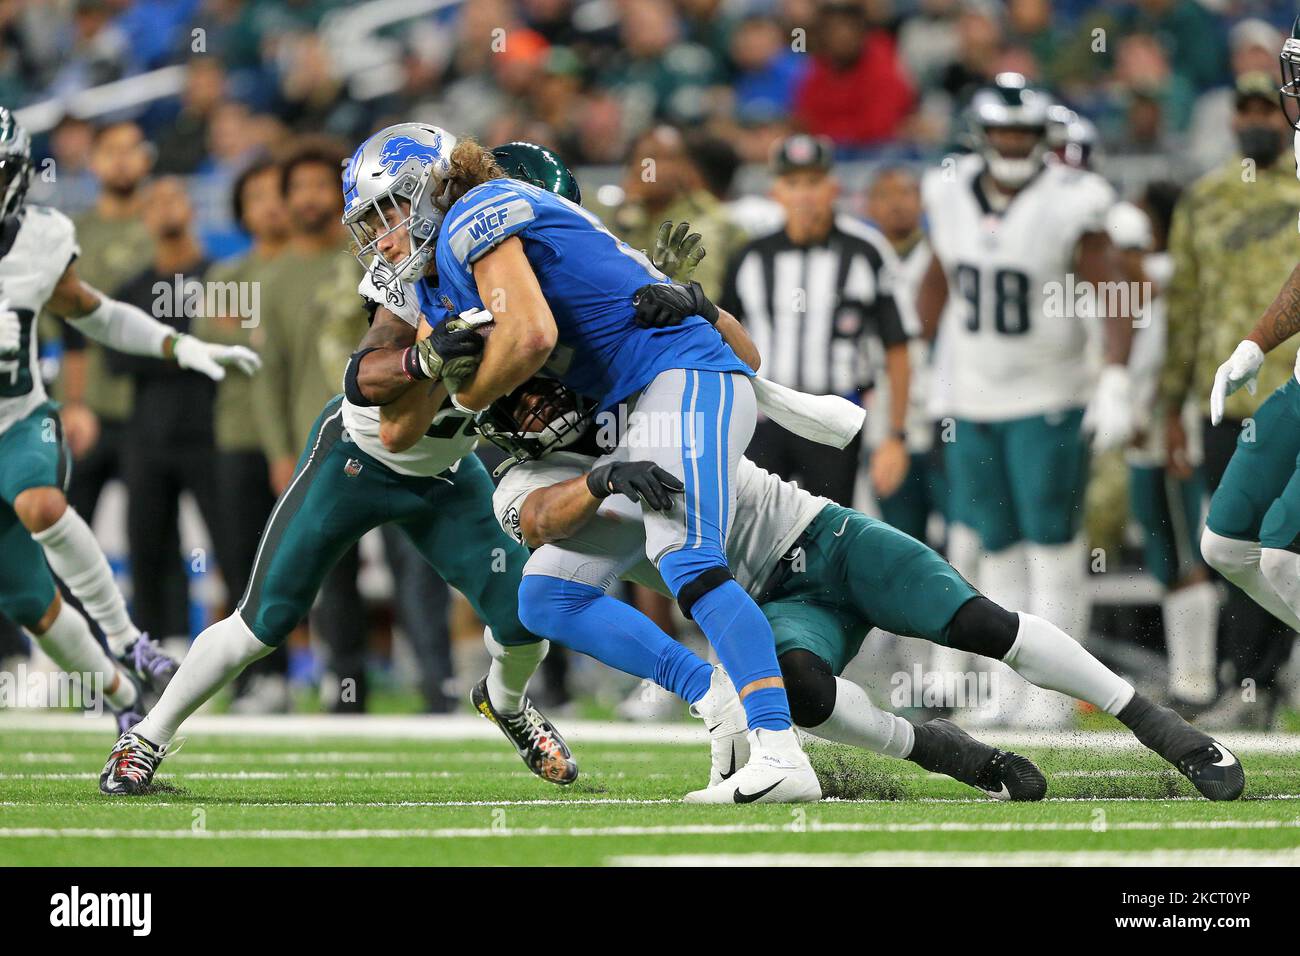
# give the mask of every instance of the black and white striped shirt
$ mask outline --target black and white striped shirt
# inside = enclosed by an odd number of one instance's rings
[[[898,261],[884,238],[876,230],[848,216],[838,214],[826,239],[808,246],[795,245],[783,230],[748,242],[730,261],[719,305],[734,314],[747,328],[763,360],[762,374],[770,380],[814,394],[836,394],[854,398],[873,383],[868,343],[875,337],[883,348],[907,342],[908,334],[900,309],[909,307],[896,301],[892,288]]]

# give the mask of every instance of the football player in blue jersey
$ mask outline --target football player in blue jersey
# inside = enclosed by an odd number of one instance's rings
[[[396,523],[437,571],[466,596],[490,627],[484,638],[492,658],[489,672],[473,689],[472,700],[479,713],[496,723],[531,770],[548,781],[568,785],[579,771],[561,734],[526,696],[528,680],[546,652],[547,643],[523,627],[517,616],[518,581],[528,552],[497,527],[491,508],[492,485],[481,462],[471,454],[476,440],[465,415],[449,405],[444,385],[468,374],[484,347],[467,318],[451,316],[437,290],[431,259],[417,271],[401,270],[403,231],[376,230],[373,216],[357,228],[371,236],[357,251],[367,271],[358,288],[372,315],[371,325],[344,373],[344,393],[330,402],[320,417],[291,484],[268,521],[248,589],[235,612],[199,634],[170,687],[147,717],[122,734],[106,762],[99,785],[106,794],[148,793],[156,771],[184,720],[251,662],[275,650],[307,611],[323,578],[339,555],[373,527]],[[363,143],[345,170],[344,188],[354,211],[365,208],[356,197],[411,192],[414,176],[438,150],[442,131],[407,123]],[[495,158],[517,174],[579,199],[576,182],[553,155],[537,146],[517,143],[498,148]]]
[[[183,720],[252,661],[273,651],[306,614],[324,577],[340,555],[370,529],[389,522],[398,526],[440,575],[464,594],[489,626],[484,638],[493,659],[488,673],[472,690],[474,707],[499,726],[531,770],[548,781],[568,785],[579,771],[560,733],[526,696],[527,680],[546,652],[547,644],[519,624],[516,593],[527,551],[500,531],[491,511],[492,484],[481,462],[471,453],[477,441],[464,414],[451,407],[439,382],[452,380],[477,362],[484,343],[463,318],[453,324],[426,272],[405,281],[388,268],[385,256],[401,259],[392,242],[384,242],[368,267],[358,288],[371,314],[372,322],[344,376],[344,392],[325,406],[293,480],[267,523],[248,588],[234,613],[200,633],[169,690],[142,721],[137,715],[116,743],[101,776],[101,790],[115,794],[146,793]],[[414,124],[387,139],[384,157],[358,150],[372,165],[350,164],[345,189],[356,195],[358,168],[367,174],[360,191],[386,189],[391,178],[409,182],[409,169],[388,160],[396,148],[417,149],[436,141],[437,132]],[[514,168],[545,170],[551,154],[529,144],[509,144],[499,157]],[[572,176],[553,185],[578,197]]]
[[[367,146],[382,169],[413,169],[410,185],[363,197],[362,182],[353,182],[346,215],[365,244],[380,249],[397,234],[407,238],[402,258],[386,256],[399,280],[423,275],[432,260],[438,277],[438,294],[453,313],[487,309],[495,321],[480,364],[469,379],[449,383],[453,403],[464,412],[479,412],[544,368],[595,405],[603,423],[617,425],[618,448],[593,471],[594,493],[611,495],[626,473],[655,472],[684,490],[660,511],[645,503],[648,553],[685,613],[702,628],[739,691],[750,729],[748,762],[729,779],[687,796],[697,802],[806,801],[820,798],[819,784],[796,738],[767,620],[728,570],[724,543],[735,506],[735,471],[754,429],[758,405],[750,379],[758,356],[733,319],[706,308],[679,325],[650,329],[636,323],[634,299],[643,287],[670,283],[645,255],[620,242],[582,207],[530,183],[508,180],[488,150],[441,130],[424,141],[392,131],[377,134]],[[632,639],[656,625],[639,612],[586,585],[534,574],[520,586],[520,619],[537,634],[565,632],[571,641],[613,642]],[[701,697],[702,687],[680,689],[687,700]],[[696,668],[683,681],[708,681]]]

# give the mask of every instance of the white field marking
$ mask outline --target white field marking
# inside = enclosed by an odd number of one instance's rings
[[[796,833],[922,833],[1089,832],[1095,827],[1093,821],[893,823],[809,822],[801,826],[790,824],[681,824],[653,826],[560,827],[493,828],[489,827],[327,829],[272,829],[228,830],[22,827],[0,828],[0,838],[179,839],[265,840],[326,839],[452,839],[518,837],[623,837],[681,835],[743,835]],[[1122,821],[1107,824],[1107,831],[1219,831],[1300,829],[1299,820]]]
[[[1181,774],[1170,765],[1163,768],[1153,768],[1148,770],[1130,769],[1110,769],[1054,771],[1047,774],[1049,780],[1062,779],[1144,778],[1181,778]],[[1300,777],[1300,769],[1290,768],[1264,768],[1251,770],[1250,777]],[[922,775],[929,780],[942,780],[956,782],[953,778],[943,773],[930,772]]]
[[[473,715],[390,715],[361,717],[341,715],[197,715],[185,723],[186,735],[215,735],[280,738],[302,740],[351,738],[361,739],[454,741],[481,740],[500,742],[500,731],[488,721]],[[570,743],[657,744],[703,744],[707,738],[702,725],[696,722],[661,724],[632,724],[603,721],[564,721],[561,729]],[[1040,748],[1145,751],[1141,744],[1127,732],[993,732],[984,738],[987,743],[1004,748]],[[0,732],[12,733],[16,731],[101,732],[115,740],[113,718],[107,714],[99,718],[25,710],[0,712]],[[1300,754],[1300,734],[1254,733],[1230,733],[1214,736],[1235,752]]]
[[[546,808],[595,805],[634,806],[682,804],[681,798],[599,798],[496,800],[373,801],[240,801],[237,808],[459,808],[492,807]],[[1000,803],[987,797],[921,797],[897,799],[828,797],[821,799],[820,804],[905,806],[921,804],[996,806]],[[1189,795],[1177,795],[1168,797],[1112,796],[1047,797],[1041,804],[1100,803],[1166,804],[1172,802],[1200,802],[1205,798]],[[0,807],[86,807],[85,801],[0,801]],[[194,801],[181,802],[143,800],[125,801],[118,805],[146,808],[194,806]],[[1300,793],[1254,795],[1244,798],[1243,802],[1300,800]],[[27,779],[98,779],[94,773],[76,774],[29,774]],[[519,776],[532,776],[521,771]]]
[[[1300,849],[1258,851],[1237,849],[1148,850],[1129,851],[1013,851],[1005,852],[881,851],[858,854],[838,853],[786,853],[627,855],[611,857],[604,861],[607,865],[643,867],[763,867],[806,866],[915,867],[919,866],[972,867],[1001,866],[1108,867],[1237,866],[1300,866]]]
[[[575,799],[413,801],[313,801],[241,802],[236,805],[236,809],[253,808],[362,808],[369,809],[515,807],[520,808],[607,805],[641,806],[654,805],[682,805],[680,798],[577,798]],[[0,807],[87,807],[86,802],[18,801],[0,801]],[[149,801],[119,803],[118,806],[134,806],[142,808],[171,807],[192,808],[195,802]],[[856,801],[866,803],[875,801]]]
[[[177,753],[172,759],[177,763],[215,764],[230,763],[311,764],[373,763],[425,761],[451,765],[468,764],[519,764],[520,758],[512,751],[504,750],[498,753],[449,754],[433,752],[333,751],[303,752],[251,753],[243,751],[192,753],[188,750]],[[26,752],[15,755],[19,762],[35,764],[47,763],[64,764],[84,763],[90,756],[97,756],[104,751],[98,749],[79,753],[66,751]],[[663,762],[663,755],[641,751],[617,751],[601,754],[598,759],[603,763],[642,763]]]
[[[467,771],[228,771],[203,771],[187,772],[179,771],[169,773],[159,778],[160,782],[168,778],[176,778],[198,780],[275,780],[298,779],[398,779],[459,778],[473,775]],[[80,780],[99,779],[99,774],[93,772],[0,773],[0,780]],[[517,775],[532,776],[527,770],[519,770]]]

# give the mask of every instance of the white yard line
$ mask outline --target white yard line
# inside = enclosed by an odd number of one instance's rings
[[[0,839],[64,838],[101,839],[295,840],[303,839],[446,839],[537,837],[625,837],[678,835],[707,836],[830,833],[994,833],[1017,832],[1090,832],[1095,829],[1092,821],[855,823],[813,821],[802,825],[782,824],[677,824],[653,826],[565,827],[496,827],[312,829],[256,829],[244,830],[16,827],[0,829]],[[1274,830],[1300,829],[1300,820],[1200,820],[1196,821],[1125,821],[1106,824],[1105,831],[1139,831],[1148,832]]]
[[[642,867],[749,867],[816,866],[905,867],[928,866],[978,867],[997,866],[1121,867],[1224,866],[1300,866],[1300,850],[1189,849],[1185,850],[953,852],[945,851],[881,851],[858,854],[836,853],[671,854],[658,856],[646,855],[624,855],[606,858],[607,865]]]
[[[503,743],[502,752],[455,754],[440,752],[380,751],[325,751],[250,753],[246,750],[194,753],[187,750],[178,753],[169,760],[169,767],[182,763],[207,764],[237,763],[286,764],[408,763],[414,761],[426,761],[452,765],[467,764],[498,764],[519,766],[520,758]],[[92,751],[29,751],[13,755],[20,764],[74,764],[107,755],[106,747]],[[602,753],[598,759],[603,763],[650,763],[663,761],[663,754],[629,750]]]
[[[344,779],[368,779],[385,778],[400,779],[459,778],[473,775],[468,771],[233,771],[227,772],[211,771],[179,772],[169,773],[160,777],[158,782],[164,782],[170,778],[193,780],[231,780]],[[0,780],[99,780],[99,774],[94,772],[38,773],[0,773]],[[527,770],[519,770],[519,776],[528,775]]]
[[[266,808],[454,808],[499,807],[542,808],[598,805],[631,806],[682,804],[681,798],[576,798],[572,799],[401,801],[239,801],[237,808],[261,807]],[[921,804],[993,805],[998,802],[986,797],[973,796],[968,798],[921,797],[902,799],[859,799],[825,798],[818,805],[884,805],[907,806]],[[1203,797],[1180,795],[1165,797],[1115,796],[1047,797],[1042,804],[1087,803],[1137,803],[1166,804],[1172,802],[1201,802]],[[116,802],[116,806],[143,808],[178,807],[191,808],[204,804],[200,794],[195,800],[179,802],[127,797]],[[0,807],[88,807],[84,801],[0,801]],[[1247,802],[1300,800],[1300,792],[1246,797]],[[98,779],[94,774],[54,775],[59,779]],[[49,779],[41,775],[31,775],[38,779]]]
[[[373,716],[295,715],[257,716],[233,715],[198,715],[186,721],[184,735],[196,737],[211,735],[317,740],[348,738],[363,739],[452,741],[463,740],[501,741],[500,731],[486,720],[470,715],[424,716]],[[628,744],[702,744],[705,740],[703,728],[698,723],[634,724],[603,721],[565,720],[560,724],[569,742]],[[1118,732],[990,732],[985,740],[1002,747],[1116,750],[1144,750],[1130,734]],[[26,710],[0,711],[0,732],[34,731],[53,732],[104,732],[112,737],[110,715],[99,718]],[[1217,738],[1235,751],[1286,754],[1300,753],[1300,734],[1250,733],[1228,733]]]

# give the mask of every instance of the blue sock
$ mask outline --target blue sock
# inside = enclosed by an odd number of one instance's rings
[[[737,582],[730,580],[697,599],[691,609],[691,614],[714,648],[738,691],[755,680],[781,676],[770,624],[757,605]],[[749,693],[743,700],[750,729],[784,730],[793,726],[787,698],[783,688],[766,688]]]
[[[690,704],[696,702],[708,691],[713,668],[708,663],[674,640],[637,609],[611,597],[598,588],[545,575],[524,575],[519,590],[519,615],[521,623],[535,634],[592,657],[620,671],[653,681]]]

